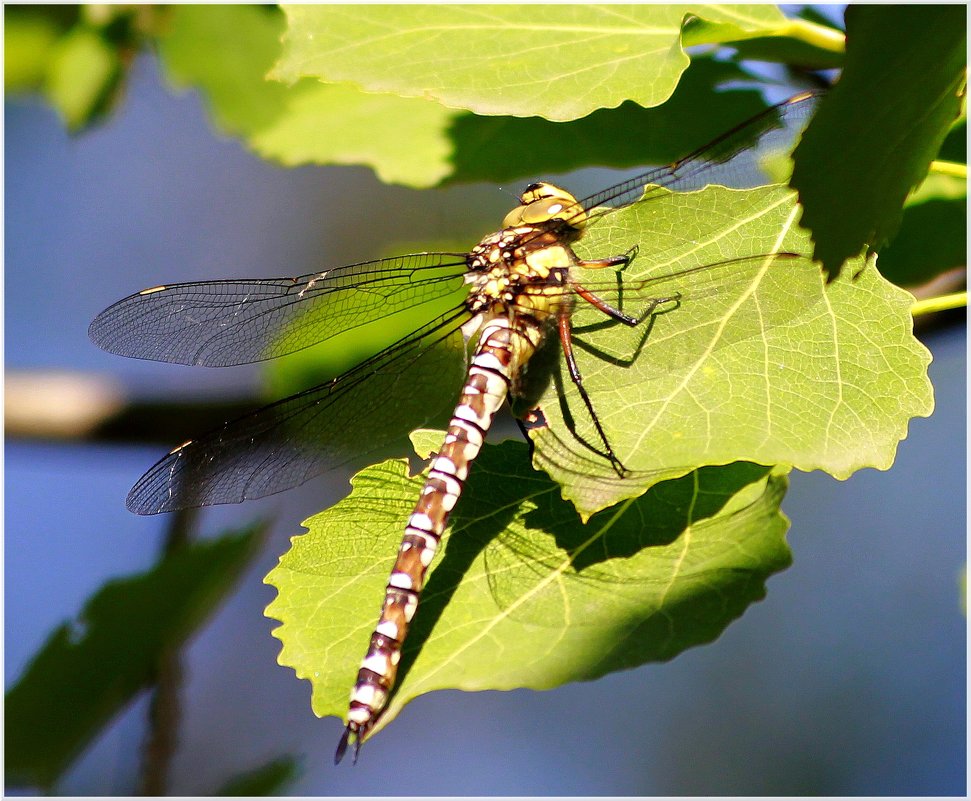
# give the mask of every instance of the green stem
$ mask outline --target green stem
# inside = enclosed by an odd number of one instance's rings
[[[845,51],[845,35],[838,30],[800,19],[790,19],[775,27],[759,28],[745,32],[730,40],[726,40],[724,30],[714,23],[711,27],[688,25],[682,33],[682,42],[684,46],[733,44],[751,39],[759,39],[775,37],[795,39],[822,50],[840,54]]]
[[[967,291],[963,291],[946,295],[919,300],[914,303],[911,310],[912,316],[916,317],[921,315],[933,313],[967,306]]]
[[[967,179],[967,165],[957,162],[938,160],[933,160],[930,165],[929,171],[938,174]]]
[[[818,48],[836,53],[843,53],[845,49],[845,35],[839,30],[801,19],[792,19],[774,31],[774,35],[784,36],[803,41]]]

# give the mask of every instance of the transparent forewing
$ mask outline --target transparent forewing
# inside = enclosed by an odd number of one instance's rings
[[[787,156],[796,136],[808,121],[818,103],[819,94],[805,93],[770,108],[672,164],[652,169],[580,200],[580,206],[588,213],[601,209],[605,212],[640,201],[648,200],[666,191],[689,192],[714,184],[742,189],[776,182],[787,175],[776,160]],[[591,223],[601,215],[594,214]]]
[[[439,252],[406,255],[344,266],[294,278],[225,280],[173,284],[145,290],[119,301],[98,315],[88,328],[91,339],[104,350],[128,357],[190,365],[221,367],[261,361],[304,349],[339,334],[403,312],[423,314],[428,321],[454,305],[463,292],[464,254]]]
[[[407,432],[423,426],[445,426],[457,396],[466,367],[464,339],[460,328],[470,314],[461,306],[418,330],[334,380],[241,417],[203,437],[180,446],[157,463],[134,486],[127,500],[128,509],[139,514],[152,514],[184,508],[241,502],[286,490],[324,472],[383,451],[398,442]]]
[[[706,302],[716,304],[729,302],[747,288],[756,288],[765,275],[811,263],[811,258],[801,254],[783,252],[759,254],[729,259],[714,263],[667,271],[647,277],[640,277],[618,273],[610,278],[602,275],[602,271],[586,271],[589,280],[584,281],[582,271],[577,277],[577,284],[616,310],[630,317],[641,319],[656,313],[664,313],[684,303]],[[574,329],[605,323],[613,324],[609,317],[577,296],[574,302],[575,311],[572,320]]]

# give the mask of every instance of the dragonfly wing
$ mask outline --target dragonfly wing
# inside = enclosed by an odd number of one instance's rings
[[[653,197],[667,191],[686,192],[700,189],[707,185],[718,184],[740,189],[778,182],[779,176],[773,175],[771,155],[787,153],[797,134],[809,120],[820,99],[820,94],[807,92],[771,107],[688,155],[671,164],[649,170],[587,197],[579,202],[586,214],[601,209],[605,212]],[[591,223],[603,215],[592,214]]]
[[[319,474],[387,449],[414,428],[446,422],[465,371],[465,347],[461,326],[470,316],[462,306],[421,328],[332,381],[270,405],[228,423],[200,439],[189,441],[164,457],[138,481],[127,498],[128,509],[139,514],[152,514],[186,508],[238,502],[266,496],[298,485]]]
[[[635,318],[654,311],[662,311],[667,304],[681,303],[698,300],[723,298],[727,301],[746,289],[754,291],[767,276],[777,276],[781,271],[798,268],[812,261],[811,257],[799,253],[781,252],[744,256],[644,277],[628,276],[617,274],[608,277],[601,275],[592,276],[590,281],[578,280],[581,285],[611,306]],[[578,309],[583,310],[574,317],[574,324],[584,325],[599,322],[598,318],[610,319],[599,312],[579,302]]]
[[[426,313],[425,319],[431,319],[455,304],[449,296],[462,291],[466,261],[463,253],[421,253],[359,263],[293,278],[226,280],[172,284],[148,289],[117,302],[98,315],[89,327],[89,336],[101,349],[128,357],[190,365],[218,367],[256,362],[298,351],[344,332],[402,312]]]

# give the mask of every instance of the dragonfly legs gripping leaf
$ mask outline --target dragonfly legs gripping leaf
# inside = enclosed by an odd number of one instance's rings
[[[557,322],[558,332],[569,374],[584,404],[604,447],[604,455],[620,478],[624,478],[628,471],[615,453],[589,396],[583,385],[583,379],[574,353],[572,337],[571,310],[564,307],[559,311]],[[572,289],[579,297],[609,317],[631,327],[638,326],[652,314],[659,305],[670,300],[670,298],[653,299],[647,310],[636,317],[630,316],[615,308],[580,284],[573,282]],[[613,267],[621,270],[631,263],[638,253],[639,248],[636,244],[621,255],[592,260],[579,260],[577,265],[590,269]]]
[[[616,455],[609,441],[590,398],[583,384],[582,376],[575,358],[572,342],[572,333],[570,316],[569,312],[560,312],[558,319],[558,326],[559,336],[570,377],[577,389],[604,446],[605,450],[604,454],[619,477],[623,478],[627,475],[627,470]]]

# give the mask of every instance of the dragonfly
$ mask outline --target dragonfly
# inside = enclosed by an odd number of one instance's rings
[[[502,404],[524,394],[524,369],[543,344],[558,339],[565,367],[600,441],[595,446],[621,480],[627,472],[585,389],[574,351],[571,321],[576,304],[587,303],[613,323],[637,328],[663,303],[681,296],[656,292],[660,279],[645,278],[624,289],[645,304],[635,315],[621,308],[616,280],[637,255],[637,242],[627,252],[582,260],[572,249],[590,227],[619,209],[656,198],[666,192],[691,190],[746,174],[742,162],[757,155],[768,140],[809,119],[818,97],[806,92],[770,108],[673,163],[643,172],[582,199],[547,181],[527,185],[497,231],[485,237],[468,252],[422,252],[340,266],[296,277],[222,280],[168,284],[142,290],[106,308],[90,324],[89,336],[102,349],[122,356],[195,366],[224,367],[262,361],[298,351],[402,314],[417,314],[421,322],[382,350],[333,379],[228,422],[213,432],[175,447],[138,480],[127,497],[128,510],[145,515],[244,501],[280,492],[381,449],[451,410],[443,444],[432,458],[416,505],[408,520],[386,587],[381,610],[351,692],[345,727],[334,760],[339,762],[351,747],[356,761],[360,746],[382,714],[393,689],[404,640],[417,609],[422,586],[473,463]],[[740,271],[753,264],[799,256],[776,252],[687,269],[662,276],[665,287],[698,270]],[[445,400],[420,390],[431,378],[451,384],[459,397]],[[589,277],[614,273],[606,282]]]

